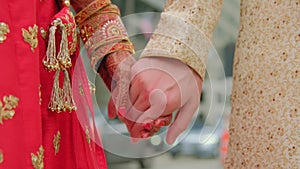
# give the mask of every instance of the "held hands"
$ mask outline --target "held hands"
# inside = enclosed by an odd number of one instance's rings
[[[116,111],[113,99],[110,100],[108,108],[110,118],[114,118],[117,114],[121,120],[125,123],[130,133],[132,138],[139,139],[144,139],[150,137],[160,130],[161,127],[169,125],[172,121],[172,114],[177,111],[178,112],[174,121],[169,128],[166,139],[168,144],[173,144],[177,138],[187,127],[198,107],[200,102],[200,94],[202,86],[202,81],[199,75],[195,73],[192,69],[182,62],[178,60],[170,58],[154,57],[150,57],[148,58],[142,58],[134,64],[131,71],[132,75],[131,83],[129,91],[129,99],[131,102],[127,108],[127,112],[120,112],[116,113]]]

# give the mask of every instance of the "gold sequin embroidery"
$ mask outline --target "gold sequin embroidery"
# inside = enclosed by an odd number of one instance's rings
[[[89,86],[90,92],[91,94],[95,94],[96,92],[96,88],[95,84],[89,81]]]
[[[61,137],[60,131],[59,130],[55,136],[54,134],[53,144],[55,151],[55,156],[59,151],[60,147],[60,143]]]
[[[3,163],[4,159],[4,156],[2,151],[0,149],[0,164]]]
[[[24,38],[24,41],[28,43],[31,47],[32,52],[34,52],[34,50],[37,46],[38,44],[37,33],[38,35],[38,27],[39,26],[35,25],[32,27],[29,26],[28,29],[29,30],[27,30],[23,28],[22,29],[22,34]]]
[[[2,22],[0,22],[0,43],[2,43],[7,39],[6,34],[8,34],[10,31],[9,27],[6,23]]]
[[[61,17],[69,22],[66,25],[66,23],[64,24],[66,28],[66,31],[68,36],[72,35],[72,42],[69,42],[69,51],[70,55],[73,55],[75,53],[77,44],[77,37],[76,28],[76,24],[71,21],[74,20],[75,20],[73,13],[69,10],[67,12],[69,15],[70,16],[67,15]],[[64,2],[67,3],[68,3],[67,0]],[[69,16],[71,17],[70,19]]]
[[[47,38],[47,32],[44,28],[40,28],[40,33],[43,39],[46,40]]]
[[[0,124],[3,124],[3,120],[7,120],[12,119],[15,114],[15,110],[14,110],[18,105],[18,101],[20,100],[16,97],[11,95],[7,96],[4,96],[3,99],[3,103],[0,99]]]
[[[63,0],[63,4],[67,7],[70,7],[71,3],[70,4],[70,0]]]
[[[32,164],[34,168],[35,169],[43,169],[44,167],[44,161],[43,163],[44,155],[44,150],[43,146],[40,146],[39,150],[36,155],[33,153],[31,153],[31,156]]]
[[[85,131],[86,137],[86,139],[89,145],[91,143],[89,131],[88,127],[87,126]]]
[[[42,86],[40,84],[39,86],[39,103],[41,106],[42,102],[42,94],[41,90]]]
[[[79,86],[79,92],[81,96],[84,96],[84,91],[81,83]]]

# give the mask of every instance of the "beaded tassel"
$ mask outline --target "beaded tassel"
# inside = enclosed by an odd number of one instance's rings
[[[54,80],[53,87],[51,95],[50,100],[48,107],[51,111],[59,113],[63,110],[64,106],[62,100],[61,101],[62,92],[59,86],[59,80],[60,74],[60,70],[57,70],[54,76]]]
[[[70,112],[77,109],[74,101],[71,85],[69,74],[67,70],[69,68],[73,65],[72,64],[69,52],[68,45],[67,31],[65,26],[60,19],[54,20],[50,29],[48,46],[46,56],[43,60],[43,63],[46,69],[50,72],[56,71],[54,77],[54,81],[50,101],[48,107],[51,111],[59,113],[63,111],[68,111]],[[61,31],[61,37],[60,48],[58,53],[56,56],[56,45],[55,41],[56,41],[55,37],[56,31],[59,27]],[[63,87],[60,87],[59,77],[61,72],[62,72],[64,76]]]
[[[62,23],[61,28],[62,34],[60,46],[60,50],[57,56],[57,58],[60,64],[61,68],[65,68],[67,69],[71,67],[72,65],[72,64],[68,48],[68,42],[66,28]]]
[[[64,82],[64,83],[62,91],[63,91],[62,100],[64,104],[64,108],[63,109],[64,111],[68,110],[70,112],[74,110],[76,110],[76,106],[74,101],[71,85],[69,75],[67,70],[65,69],[63,69],[64,77],[65,75]]]
[[[55,35],[57,27],[55,26],[51,26],[49,30],[50,34],[49,32],[48,48],[47,46],[46,56],[43,60],[43,63],[45,67],[49,72],[53,71],[57,71],[55,70],[59,69],[59,64],[57,59],[56,58],[56,42]]]

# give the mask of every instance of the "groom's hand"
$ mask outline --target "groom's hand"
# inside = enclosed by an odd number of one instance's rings
[[[170,118],[173,112],[179,111],[175,120],[168,130],[167,139],[167,144],[173,144],[176,139],[187,127],[198,107],[200,102],[200,94],[202,86],[202,81],[199,75],[195,73],[192,69],[180,61],[171,58],[153,57],[143,58],[136,62],[132,69],[132,79],[129,93],[132,106],[126,114],[121,115],[123,119],[134,122],[127,126],[131,134],[131,137],[140,138],[140,133],[148,130],[148,134],[143,135],[150,137],[156,132],[152,131],[157,128],[157,125],[164,125],[163,122],[157,122],[157,118],[167,117],[171,123]],[[145,131],[145,125],[147,129]]]

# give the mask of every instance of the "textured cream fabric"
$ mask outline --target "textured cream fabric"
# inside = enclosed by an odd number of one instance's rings
[[[205,73],[205,65],[209,49],[211,45],[210,40],[221,11],[222,0],[199,1],[195,0],[168,0],[166,4],[165,10],[161,16],[161,20],[154,34],[148,44],[141,57],[158,56],[176,58],[184,62],[192,68],[204,79]]]
[[[240,31],[236,48],[234,67],[234,77],[232,99],[232,110],[229,129],[230,133],[229,150],[225,165],[225,168],[244,169],[244,168],[253,169],[257,168],[268,169],[300,169],[300,68],[300,0],[242,0],[241,5],[241,20]],[[177,16],[188,23],[193,25],[206,35],[208,39],[210,39],[220,11],[222,0],[175,0],[167,2],[166,13]],[[147,47],[145,56],[154,56],[159,55],[159,50],[166,52],[160,55],[177,58],[188,64],[203,77],[205,68],[204,64],[207,56],[208,44],[203,46],[199,45],[197,50],[191,51],[181,48],[188,48],[172,38],[161,35],[155,35]],[[174,27],[171,24],[165,25],[163,20],[159,23],[158,30],[163,29],[175,29],[179,32],[183,29]],[[183,32],[187,38],[192,38],[196,36],[193,32]],[[151,49],[158,51],[151,54]],[[194,52],[202,49],[202,53]]]

